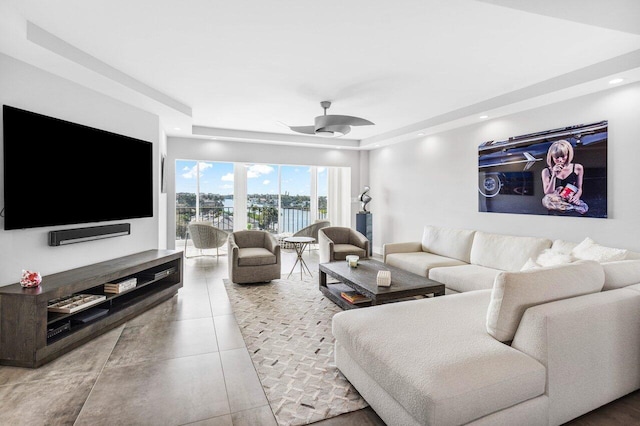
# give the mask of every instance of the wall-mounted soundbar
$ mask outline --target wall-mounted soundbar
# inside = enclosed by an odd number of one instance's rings
[[[49,231],[49,246],[58,246],[113,237],[128,235],[130,234],[130,223],[122,223],[124,224],[119,224],[80,228],[55,231]]]

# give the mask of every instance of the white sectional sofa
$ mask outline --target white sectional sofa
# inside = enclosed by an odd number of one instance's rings
[[[589,239],[579,244],[526,237],[504,236],[473,231],[427,227],[418,251],[415,242],[385,245],[385,262],[431,277],[441,277],[452,291],[445,296],[345,311],[334,315],[335,364],[388,425],[559,425],[640,388],[640,256],[636,253],[599,246]]]
[[[472,230],[425,226],[422,241],[384,244],[383,249],[383,259],[386,263],[432,279],[445,284],[448,293],[460,292],[483,289],[491,289],[498,273],[504,271],[512,272],[521,270],[528,260],[545,260],[545,266],[569,261],[571,251],[579,244],[560,240],[554,241],[544,238],[495,234]],[[640,259],[640,254],[626,250],[603,247],[587,238],[582,243],[584,258],[590,260],[612,259],[612,261],[636,259]]]

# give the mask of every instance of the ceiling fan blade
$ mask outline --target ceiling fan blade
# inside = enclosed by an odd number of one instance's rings
[[[323,115],[315,118],[315,125],[316,129],[321,128],[332,125],[347,125],[354,126],[375,125],[371,121],[361,118],[352,116],[338,115]]]
[[[293,131],[300,133],[315,135],[315,126],[289,126],[289,128]]]
[[[324,115],[315,117],[314,126],[287,126],[293,131],[300,133],[328,137],[339,137],[348,134],[351,130],[351,126],[356,126],[375,125],[371,121],[358,117],[342,115],[327,115],[326,112],[331,105],[331,101],[324,101],[320,103],[324,111]]]

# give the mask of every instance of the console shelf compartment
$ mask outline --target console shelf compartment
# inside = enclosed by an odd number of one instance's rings
[[[0,287],[0,364],[34,368],[46,363],[127,321],[154,306],[176,295],[183,282],[183,252],[173,250],[149,250],[127,256],[50,275],[44,276],[41,285],[35,288],[23,288],[18,284]],[[87,308],[69,313],[49,312],[47,308],[50,301],[79,294],[90,294],[106,296],[104,300]],[[137,286],[117,294],[104,292],[104,284],[132,277],[137,277]],[[74,321],[74,316],[93,308],[109,310],[107,314],[88,322]],[[57,331],[48,338],[49,330]]]

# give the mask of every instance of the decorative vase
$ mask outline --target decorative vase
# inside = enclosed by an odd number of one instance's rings
[[[34,272],[26,270],[22,270],[22,276],[20,282],[21,286],[25,288],[31,288],[38,287],[42,280],[41,276],[38,272]]]

